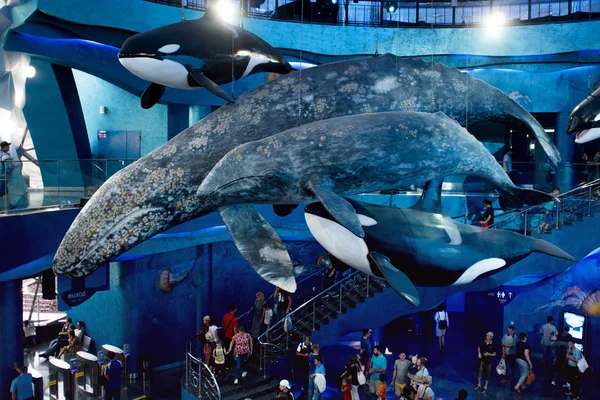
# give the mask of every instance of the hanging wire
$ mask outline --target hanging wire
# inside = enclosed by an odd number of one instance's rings
[[[304,1],[302,0],[301,3],[301,10],[300,33],[299,37],[300,47],[300,67],[298,75],[298,83],[297,87],[298,93],[298,116],[296,126],[301,126],[302,102],[302,89],[301,85],[302,81],[302,73],[303,51],[303,30],[304,8]]]
[[[465,104],[465,128],[468,132],[468,125],[469,93],[469,53],[467,50],[466,59],[466,66],[465,75],[466,81]],[[468,30],[467,37],[467,44],[466,48],[470,50],[471,42],[472,29],[469,25],[468,19],[467,17],[466,28]],[[471,8],[471,18],[473,18],[473,11]],[[469,5],[469,1],[467,0],[467,6]],[[464,8],[463,10],[463,20],[464,18]]]
[[[430,0],[430,11],[434,12],[431,24],[432,33],[436,36],[432,41],[431,50],[431,99],[430,112],[435,112],[435,88],[434,69],[434,61],[435,47],[437,39],[437,35],[435,32],[434,25],[436,16],[433,7],[433,0]]]
[[[396,84],[397,82],[396,89],[396,107],[399,112],[400,109],[400,100],[399,102],[400,94],[400,86],[399,66],[398,66],[400,54],[400,33],[399,29],[400,25],[400,12],[398,11],[397,23],[396,36],[395,34],[396,40],[396,51],[395,66]]]
[[[232,31],[232,36],[231,45],[232,49],[231,54],[231,98],[235,98],[234,88],[235,80],[235,69],[234,71],[235,65],[235,49],[234,44],[235,40],[235,36]]]
[[[587,47],[588,51],[591,50],[591,17],[592,19],[591,12],[591,6],[592,8],[591,0],[589,0],[588,21],[588,45]],[[591,95],[594,90],[592,90],[591,77],[591,58],[588,54],[588,96]],[[571,10],[568,11],[571,12]]]
[[[184,9],[185,11],[184,2],[186,0],[180,0],[181,4],[181,22],[185,21],[186,19],[185,20]]]

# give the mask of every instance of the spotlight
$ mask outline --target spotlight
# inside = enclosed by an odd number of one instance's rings
[[[28,66],[27,66],[25,70],[25,74],[27,78],[31,78],[35,77],[36,73],[36,68],[30,65]]]
[[[392,13],[396,11],[397,9],[397,4],[394,2],[387,2],[385,5],[387,12]]]
[[[496,35],[503,29],[501,29],[505,24],[505,17],[503,13],[498,12],[494,12],[489,15],[485,22],[487,30],[490,35]]]
[[[331,2],[334,6],[335,5],[338,3],[338,0],[331,0]]]
[[[232,3],[226,0],[220,0],[216,5],[216,9],[217,13],[223,21],[230,23],[234,22],[236,10]]]

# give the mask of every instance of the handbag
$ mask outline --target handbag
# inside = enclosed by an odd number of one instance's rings
[[[527,385],[531,385],[535,380],[535,376],[533,372],[534,371],[530,371],[528,376],[526,380],[526,383]]]
[[[580,372],[583,373],[589,368],[589,366],[584,356],[582,355],[581,359],[577,361],[577,366]]]
[[[446,318],[442,320],[440,316],[440,318],[438,321],[438,327],[440,330],[444,330],[448,328],[447,320],[447,313],[444,314],[444,315]]]
[[[366,383],[366,378],[362,370],[357,366],[357,378],[359,386],[367,384]]]
[[[506,375],[506,367],[505,360],[506,359],[502,358],[499,363],[496,369],[497,373],[502,376]]]

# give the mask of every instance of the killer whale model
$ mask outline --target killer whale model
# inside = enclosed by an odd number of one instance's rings
[[[348,199],[362,224],[365,234],[364,238],[357,237],[337,222],[322,203],[313,203],[305,207],[305,219],[310,231],[318,242],[332,255],[331,262],[339,269],[351,267],[373,276],[384,277],[403,299],[417,307],[420,303],[419,294],[415,286],[431,286],[438,287],[467,285],[474,281],[509,267],[534,252],[538,252],[575,262],[573,257],[551,243],[509,231],[483,228],[459,223],[444,214],[441,207],[441,179],[428,183],[419,202],[411,208],[397,208],[370,204]]]
[[[575,142],[581,144],[589,142],[600,138],[600,87],[574,108],[570,115],[567,133],[576,135]]]
[[[219,18],[216,12],[208,10],[201,19],[184,21],[137,34],[126,40],[120,50],[118,56],[122,65],[135,75],[151,83],[142,96],[141,103],[143,108],[148,109],[160,100],[167,86],[180,89],[196,89],[205,88],[217,96],[229,102],[235,101],[219,85],[239,79],[258,72],[272,72],[284,74],[294,70],[279,52],[257,36],[239,27],[226,23]]]
[[[248,261],[262,274],[271,278],[277,274],[277,264],[262,263],[260,255],[269,241],[256,240],[261,236],[258,232],[268,225],[249,203],[284,204],[299,204],[319,199],[341,225],[358,237],[365,237],[362,225],[353,208],[342,196],[395,188],[414,182],[421,182],[456,174],[477,175],[487,179],[530,204],[536,204],[551,200],[552,196],[545,193],[516,187],[497,162],[479,141],[456,122],[442,113],[388,112],[345,116],[307,124],[258,141],[246,143],[233,149],[218,162],[199,187],[198,194],[207,208],[220,210],[224,221],[238,248]],[[274,231],[269,229],[271,238]]]
[[[213,211],[205,206],[196,195],[196,191],[216,163],[230,150],[241,144],[270,136],[302,124],[341,116],[393,110],[408,111],[441,111],[465,125],[467,115],[471,124],[480,121],[520,121],[533,131],[554,163],[559,158],[558,153],[549,141],[543,129],[531,115],[501,91],[456,69],[439,64],[387,55],[357,59],[323,65],[286,75],[251,90],[236,99],[236,103],[226,104],[149,154],[115,174],[101,186],[82,209],[65,236],[55,255],[53,267],[56,274],[72,278],[86,276],[102,265],[153,236],[175,226]],[[290,260],[286,265],[291,275],[292,265]],[[464,97],[466,101],[455,101]]]

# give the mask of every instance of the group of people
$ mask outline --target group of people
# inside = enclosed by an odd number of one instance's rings
[[[61,330],[58,334],[56,339],[52,340],[49,347],[43,352],[39,353],[39,356],[47,359],[51,356],[54,356],[58,358],[68,358],[73,355],[82,350],[82,343],[85,332],[85,325],[83,321],[79,321],[74,325],[70,317],[65,320],[65,322]]]
[[[483,393],[487,392],[495,359],[499,354],[504,363],[505,369],[501,384],[506,384],[509,376],[511,385],[515,391],[521,393],[527,389],[527,385],[532,383],[535,379],[533,372],[533,365],[531,357],[531,347],[527,340],[527,334],[523,332],[516,336],[515,327],[511,325],[499,344],[495,341],[493,332],[487,332],[486,337],[479,345],[477,349],[478,355],[477,384],[474,389]],[[544,369],[550,381],[551,385],[555,386],[559,377],[564,380],[567,390],[566,394],[570,396],[572,400],[578,399],[580,390],[580,373],[577,365],[582,357],[582,353],[576,346],[567,326],[560,335],[553,323],[553,317],[549,316],[546,323],[540,329],[541,341],[544,358]],[[482,387],[482,377],[485,383]]]

